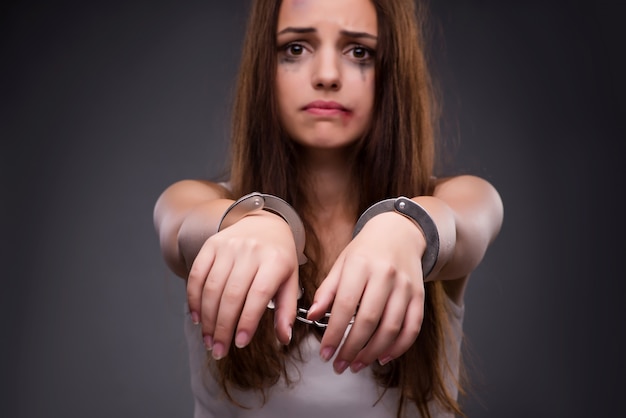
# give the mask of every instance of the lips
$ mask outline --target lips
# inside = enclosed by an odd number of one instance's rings
[[[339,103],[332,101],[326,101],[318,100],[310,103],[306,105],[303,109],[308,112],[315,115],[326,116],[339,115],[351,112]]]

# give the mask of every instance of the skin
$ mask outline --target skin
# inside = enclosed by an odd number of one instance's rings
[[[276,83],[282,124],[291,138],[308,148],[318,148],[331,149],[346,146],[364,134],[369,126],[373,109],[374,93],[374,57],[377,41],[377,23],[375,9],[369,1],[357,0],[346,0],[338,2],[330,0],[302,1],[286,0],[281,6],[278,19],[277,44],[279,51]],[[324,109],[314,103],[336,104],[341,109]]]
[[[417,338],[423,318],[424,284],[420,260],[426,245],[420,230],[408,219],[396,213],[381,214],[370,220],[355,238],[351,236],[356,214],[351,193],[354,186],[350,168],[345,164],[347,149],[368,129],[373,105],[374,69],[361,47],[375,54],[376,14],[369,0],[285,0],[280,9],[277,33],[277,91],[282,124],[293,140],[302,145],[302,159],[310,175],[310,200],[315,217],[311,221],[326,253],[321,267],[329,272],[316,293],[308,316],[314,320],[330,310],[331,319],[321,342],[320,356],[331,363],[338,374],[350,368],[355,373],[375,361],[385,363],[403,354]],[[285,345],[289,342],[294,324],[298,290],[298,264],[291,231],[282,219],[265,211],[248,216],[218,233],[216,229],[221,216],[231,202],[228,190],[207,181],[185,180],[167,187],[155,205],[154,219],[165,261],[172,270],[187,280],[188,301],[193,321],[201,324],[206,346],[217,360],[226,356],[233,337],[238,348],[248,344],[270,299],[276,302],[275,323],[277,339]],[[503,213],[501,198],[491,184],[475,176],[460,176],[439,181],[433,197],[423,196],[413,198],[433,217],[439,233],[441,244],[437,265],[426,280],[445,280],[446,293],[460,304],[469,274],[478,264],[500,229]],[[341,111],[311,110],[305,105],[319,100],[341,104]],[[356,311],[356,320],[342,345],[350,320]]]

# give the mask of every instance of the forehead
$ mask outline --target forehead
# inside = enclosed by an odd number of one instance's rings
[[[371,0],[283,0],[280,8],[278,20],[278,32],[287,27],[317,27],[325,25],[332,25],[344,30],[377,34],[377,24],[376,11]]]

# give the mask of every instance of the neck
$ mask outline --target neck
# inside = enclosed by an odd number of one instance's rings
[[[358,195],[355,186],[352,158],[353,153],[349,149],[342,150],[308,150],[300,154],[302,167],[305,171],[307,179],[309,221],[316,234],[319,241],[321,252],[318,262],[323,276],[327,274],[340,253],[350,241],[356,219],[358,207]]]
[[[327,222],[338,217],[345,219],[353,218],[356,207],[356,196],[353,179],[352,154],[349,149],[336,150],[316,149],[312,150],[308,149],[301,162],[307,174],[309,191],[309,201],[311,212],[317,222]]]

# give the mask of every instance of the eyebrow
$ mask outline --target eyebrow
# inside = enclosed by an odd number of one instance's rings
[[[293,33],[302,34],[318,32],[316,28],[310,27],[288,27],[278,32],[278,36],[287,33]],[[357,32],[353,31],[341,30],[340,33],[344,36],[354,38],[367,38],[377,40],[377,36],[375,36],[366,32]]]

